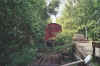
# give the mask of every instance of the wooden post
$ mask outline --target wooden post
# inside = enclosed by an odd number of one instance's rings
[[[100,52],[97,52],[96,49],[97,47],[100,51],[100,42],[98,41],[93,41],[92,44],[93,50],[93,54],[92,54],[95,60],[96,56],[97,57],[99,58],[100,56],[100,55],[98,56],[95,54]]]
[[[95,58],[95,45],[92,41],[93,52],[92,56]]]

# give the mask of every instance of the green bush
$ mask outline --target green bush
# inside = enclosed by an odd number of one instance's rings
[[[28,63],[36,58],[35,57],[36,51],[34,50],[38,47],[36,45],[40,43],[44,44],[44,31],[46,23],[46,19],[48,18],[46,13],[46,9],[45,2],[41,0],[0,0],[0,38],[1,36],[0,41],[0,58],[6,59],[4,58],[7,57],[7,61],[5,60],[0,60],[0,65],[3,61],[3,63],[14,64],[14,65],[9,65],[12,66],[19,66],[21,65],[16,65],[17,64],[21,64]]]

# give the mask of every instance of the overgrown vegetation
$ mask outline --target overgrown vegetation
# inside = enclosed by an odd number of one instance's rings
[[[100,40],[100,25],[99,27],[100,23],[100,12],[99,14],[100,10],[100,1],[98,0],[73,0],[75,1],[71,0],[67,0],[67,2],[65,10],[64,9],[63,14],[59,19],[58,17],[57,23],[61,24],[63,29],[62,34],[59,36],[58,35],[59,39],[58,37],[57,40],[59,40],[60,43],[60,41],[59,38],[62,39],[66,38],[70,38],[68,36],[72,37],[74,35],[72,34],[78,33],[83,34],[85,37],[86,38],[89,40]],[[70,40],[71,39],[66,39],[62,41],[66,44],[70,43],[65,42],[66,40]],[[93,66],[98,65],[96,66],[100,65],[100,64],[94,62],[93,64],[95,65]],[[65,37],[62,37],[63,36]]]
[[[10,64],[7,66],[24,66],[29,63],[31,63],[35,58],[36,60],[36,52],[37,48],[41,48],[44,47],[44,33],[45,27],[47,23],[47,19],[48,17],[47,12],[52,13],[50,14],[56,15],[57,13],[56,9],[55,8],[59,6],[59,1],[57,0],[53,0],[51,4],[47,7],[49,8],[47,10],[46,7],[45,0],[0,0],[0,64]],[[91,40],[99,40],[100,38],[100,12],[100,1],[98,0],[66,0],[67,2],[66,7],[63,12],[63,16],[57,19],[57,23],[61,25],[62,27],[62,32],[57,35],[56,42],[63,44],[65,45],[60,46],[56,46],[56,51],[59,51],[63,49],[63,48],[70,47],[70,50],[73,44],[72,43],[72,38],[73,34],[77,33],[81,33]]]
[[[33,60],[35,59],[36,51],[37,46],[35,45],[40,45],[44,43],[44,30],[46,23],[46,19],[48,18],[46,13],[45,2],[41,0],[0,0],[0,64],[9,64],[9,66],[18,66],[22,65],[21,66],[25,64],[29,63]]]
[[[63,13],[63,15],[60,19],[59,18],[57,22],[63,26],[63,33],[69,35],[69,34],[71,35],[75,33],[81,33],[85,35],[87,39],[88,38],[91,40],[98,40],[99,38],[100,29],[99,31],[100,28],[99,26],[100,24],[100,15],[99,13],[100,9],[99,5],[100,7],[100,1],[98,0],[80,0],[82,1],[77,0],[73,1],[74,0],[67,0],[66,8],[65,9]]]

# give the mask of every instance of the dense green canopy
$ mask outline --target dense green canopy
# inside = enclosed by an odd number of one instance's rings
[[[74,0],[67,0],[66,8],[65,9],[63,13],[63,15],[59,20],[58,18],[58,23],[62,24],[63,28],[63,31],[66,32],[68,33],[66,34],[70,33],[68,34],[80,33],[84,34],[86,36],[91,39],[95,39],[99,36],[94,36],[94,34],[98,35],[100,31],[100,26],[99,28],[100,22],[100,15],[99,10],[100,12],[100,6],[99,8],[100,4],[100,1],[98,0],[82,0],[78,1],[80,0],[75,0],[74,4],[73,1]]]
[[[46,24],[46,20],[48,17],[46,13],[46,8],[45,4],[46,5],[44,1],[42,0],[0,0],[0,64],[2,63],[6,64],[7,63],[11,64],[15,64],[15,65],[11,65],[13,66],[17,66],[16,65],[16,64],[22,64],[28,63],[34,59],[35,51],[36,51],[35,49],[36,47],[34,46],[40,43],[42,44],[44,39],[44,29]],[[21,65],[17,65],[18,66],[19,66]]]

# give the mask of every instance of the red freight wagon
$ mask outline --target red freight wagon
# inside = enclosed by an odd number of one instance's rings
[[[47,25],[45,32],[46,32],[45,36],[45,40],[48,40],[54,37],[56,37],[56,33],[63,31],[62,30],[60,25],[55,23],[51,23]]]

